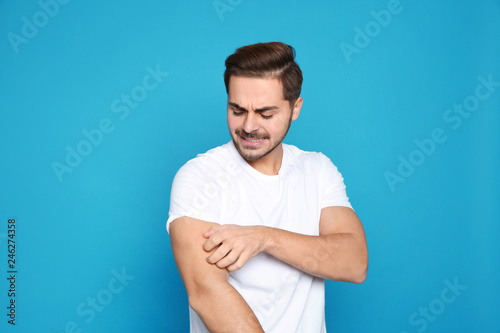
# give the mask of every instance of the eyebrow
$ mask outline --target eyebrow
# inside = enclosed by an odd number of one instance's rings
[[[255,112],[264,112],[266,111],[280,109],[276,106],[266,106],[261,108],[255,109]],[[249,111],[245,108],[240,106],[236,103],[230,102],[228,102],[229,105],[241,111]]]

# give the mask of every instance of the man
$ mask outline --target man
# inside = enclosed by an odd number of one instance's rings
[[[362,283],[366,275],[368,263],[367,247],[363,227],[347,198],[342,176],[330,160],[321,153],[307,152],[282,143],[292,122],[299,116],[303,101],[300,95],[303,74],[295,61],[295,51],[291,46],[277,42],[243,46],[226,59],[224,78],[228,95],[227,120],[232,141],[198,156],[188,162],[178,171],[173,182],[169,218],[167,224],[175,260],[188,294],[191,332],[326,332],[324,308],[324,279]]]

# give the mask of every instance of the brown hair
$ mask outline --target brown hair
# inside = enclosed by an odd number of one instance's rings
[[[292,46],[279,42],[271,42],[267,43],[260,43],[244,46],[239,48],[225,60],[226,69],[224,73],[224,80],[226,88],[226,92],[229,93],[229,82],[231,76],[239,76],[261,78],[276,78],[281,82],[283,89],[283,98],[289,102],[292,109],[295,102],[300,95],[303,78],[301,70],[295,60],[295,51]]]

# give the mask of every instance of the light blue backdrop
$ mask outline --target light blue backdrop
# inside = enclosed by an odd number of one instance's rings
[[[178,168],[197,154],[229,141],[225,120],[226,96],[222,78],[224,60],[236,47],[256,42],[283,41],[294,46],[304,74],[303,96],[305,102],[300,118],[293,125],[286,142],[307,150],[321,151],[332,159],[344,175],[348,194],[365,227],[370,251],[370,266],[366,283],[359,285],[327,281],[327,329],[332,332],[499,332],[500,215],[499,136],[500,114],[500,1],[469,1],[391,0],[362,2],[233,0],[177,1],[7,1],[0,1],[0,114],[1,190],[0,194],[1,332],[186,332],[188,328],[187,298],[172,256],[166,226],[171,182]],[[15,297],[8,297],[8,221],[16,219]],[[10,300],[15,300],[15,327],[7,323]]]

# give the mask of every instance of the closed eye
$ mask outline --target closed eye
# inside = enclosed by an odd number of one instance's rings
[[[233,115],[238,116],[239,116],[247,112],[247,110],[239,107],[240,106],[235,106],[230,104],[230,108],[232,111]],[[260,110],[256,110],[256,112],[260,114],[260,116],[264,119],[269,119],[273,117],[273,114],[269,115],[265,115],[262,113],[269,110],[263,109]]]

